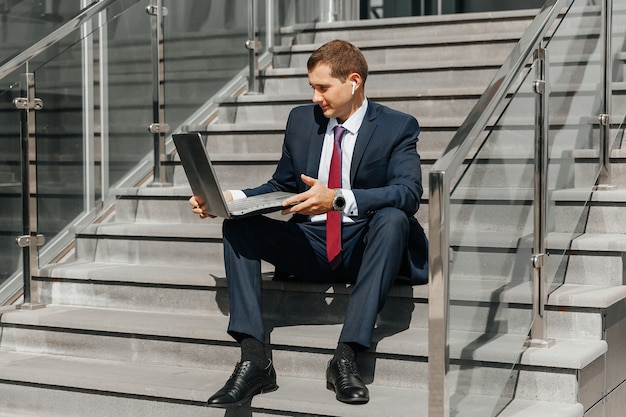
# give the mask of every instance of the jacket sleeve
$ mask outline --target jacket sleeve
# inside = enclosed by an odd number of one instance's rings
[[[420,130],[417,120],[412,116],[389,110],[388,114],[379,116],[380,121],[364,155],[363,159],[356,172],[353,182],[353,192],[358,205],[359,217],[365,217],[384,207],[394,207],[404,211],[407,215],[412,216],[418,211],[423,190],[420,158],[416,146]]]
[[[303,117],[306,107],[300,107],[292,110],[289,115],[286,126],[280,159],[272,178],[267,182],[257,187],[243,190],[246,195],[250,196],[267,193],[275,191],[284,191],[298,193],[304,191],[304,184],[300,178],[300,173],[304,172],[302,167],[298,166],[298,158],[293,157],[294,152],[300,152],[306,155],[307,149],[294,149],[294,147],[305,147],[308,141],[302,140],[307,131],[307,127],[303,125],[302,120],[311,118]]]

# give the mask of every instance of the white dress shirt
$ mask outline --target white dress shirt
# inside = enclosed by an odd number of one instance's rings
[[[342,183],[341,190],[346,202],[342,218],[344,222],[352,222],[351,216],[355,218],[358,214],[358,209],[354,195],[351,189],[350,174],[351,164],[357,137],[367,109],[368,103],[366,98],[357,111],[341,125],[346,129],[341,143],[342,159],[341,165],[342,179]],[[338,121],[334,118],[329,120],[324,138],[324,142],[321,154],[318,175],[318,179],[327,185],[334,144],[334,127],[338,125]],[[326,214],[312,216],[311,221],[326,221]]]
[[[362,124],[368,105],[368,101],[366,98],[357,111],[341,125],[346,129],[341,144],[342,157],[341,161],[342,183],[341,189],[346,202],[342,218],[343,222],[354,222],[351,218],[358,216],[358,209],[354,195],[351,189],[350,178],[350,172],[353,154],[359,130]],[[334,127],[338,125],[337,119],[333,118],[329,120],[324,138],[318,173],[318,180],[328,185],[328,179],[334,144],[334,135],[333,131]],[[241,190],[230,190],[234,200],[247,197]],[[311,221],[326,221],[326,214],[311,216]]]

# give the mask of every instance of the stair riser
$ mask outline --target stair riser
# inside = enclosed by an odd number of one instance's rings
[[[239,348],[229,341],[227,346],[198,343],[187,343],[180,341],[147,340],[110,336],[94,336],[23,329],[4,329],[6,336],[1,348],[9,351],[16,350],[26,353],[37,353],[90,358],[101,360],[120,360],[151,365],[170,366],[228,372],[232,371],[234,365],[240,358]],[[410,361],[380,357],[374,354],[365,354],[359,359],[360,370],[366,382],[384,386],[425,389],[427,385],[427,363],[424,357],[417,361]],[[274,349],[272,355],[279,379],[283,377],[294,377],[311,379],[322,383],[327,362],[332,355],[332,348],[323,353],[314,353],[305,351]]]
[[[104,392],[65,390],[58,387],[43,387],[29,384],[21,385],[10,382],[0,384],[3,394],[3,410],[14,410],[17,416],[24,416],[28,415],[45,416],[84,417],[87,409],[90,417],[135,417],[140,416],[163,417],[181,416],[190,417],[224,417],[224,410],[207,407],[203,404],[190,404],[161,401],[148,393],[146,398],[137,398],[124,395],[117,396]]]
[[[57,304],[150,311],[154,310],[183,313],[194,313],[226,315],[228,311],[228,297],[224,288],[216,290],[195,288],[183,289],[148,286],[124,286],[117,284],[99,284],[43,281],[38,283],[41,295],[39,301],[48,304]],[[306,323],[316,323],[337,324],[342,323],[347,301],[346,296],[331,296],[327,294],[297,293],[297,297],[291,292],[264,291],[264,299],[266,323],[268,327],[275,325],[293,325],[295,317],[306,317]],[[525,303],[526,307],[502,305],[502,307],[485,304],[479,306],[467,305],[454,301],[450,309],[451,329],[458,330],[482,332],[486,331],[526,335],[528,331],[531,318],[529,303],[524,300],[516,300],[517,303]],[[426,328],[428,317],[427,305],[418,302],[414,304],[404,299],[390,297],[379,319],[379,325],[404,326],[414,328]],[[464,299],[464,294],[454,295],[456,290],[451,288],[455,300]]]
[[[369,74],[366,83],[366,89],[367,93],[382,92],[406,92],[409,85],[411,89],[424,90],[435,88],[462,88],[468,85],[479,86],[487,86],[497,71],[497,65],[485,68],[479,67],[450,69],[446,68],[432,69],[420,71],[397,71],[373,72]],[[278,94],[311,93],[306,74],[285,78],[282,74],[275,77],[267,76],[262,79],[264,86],[264,91]]]
[[[135,200],[127,199],[119,200],[116,204],[115,218],[116,222],[126,222],[130,223],[134,222],[143,223],[195,223],[201,225],[218,221],[211,219],[202,219],[197,215],[191,212],[191,207],[185,197],[178,200]],[[192,194],[190,189],[188,196]]]
[[[382,39],[389,39],[410,38],[424,39],[451,36],[464,36],[469,37],[476,34],[522,32],[526,29],[530,21],[528,17],[520,17],[519,19],[505,20],[489,20],[473,22],[452,21],[448,23],[440,23],[435,25],[423,24],[408,24],[386,27],[366,27],[362,28],[349,26],[342,28],[334,28],[329,32],[317,27],[316,33],[305,32],[296,36],[296,43],[300,44],[315,43],[320,45],[331,40],[339,38],[352,42],[369,41],[378,41]]]
[[[207,149],[210,155],[217,156],[221,154],[239,154],[243,155],[247,153],[256,154],[267,154],[265,153],[280,155],[284,137],[284,131],[282,130],[275,133],[263,131],[260,125],[258,130],[251,132],[220,133],[216,131],[208,133],[207,140]],[[422,153],[427,152],[443,152],[447,144],[454,134],[453,132],[435,132],[425,126],[421,126],[420,139],[418,143],[418,151]],[[281,129],[286,120],[280,123]],[[423,118],[426,120],[434,120],[431,118]]]
[[[136,200],[128,199],[118,200],[116,206],[115,221],[120,222],[126,222],[149,223],[157,224],[162,223],[182,223],[186,224],[191,223],[202,225],[220,223],[222,219],[202,219],[191,212],[191,207],[187,201],[188,196],[191,196],[191,190],[189,194],[176,200],[152,200],[148,199]],[[428,223],[428,204],[423,201],[417,214],[416,217],[423,227],[427,227]],[[276,212],[267,216],[281,219],[285,219],[280,213]]]
[[[428,57],[428,61],[452,61],[456,62],[473,61],[480,55],[487,56],[491,59],[500,59],[503,63],[518,40],[507,40],[509,41],[490,44],[481,43],[477,45],[466,43],[434,45],[412,45],[377,49],[365,47],[360,47],[370,67],[385,64],[394,64],[410,62],[417,59],[423,60],[419,57]],[[313,51],[304,51],[274,56],[274,68],[281,68],[288,67],[295,68],[306,68],[307,60]]]
[[[563,256],[563,248],[549,246],[548,250],[551,254],[547,261],[547,276],[549,281],[563,282],[563,271],[557,272],[559,268],[567,267],[567,276],[566,280],[568,284],[605,285],[624,285],[624,260],[622,255],[605,249],[589,250],[570,255]],[[455,250],[450,272],[453,279],[482,277],[502,280],[505,276],[510,281],[523,281],[532,276],[531,265],[531,248],[518,250],[518,255],[502,253],[503,247],[494,251],[484,247],[477,249],[463,247]]]
[[[613,207],[594,206],[593,203],[589,210],[589,216],[586,223],[585,231],[589,233],[601,233],[607,231],[611,231],[611,233],[626,233],[626,210],[623,202],[615,202]]]
[[[206,79],[206,77],[191,78],[187,80],[176,79],[168,80],[167,97],[168,106],[172,107],[178,105],[187,104],[196,111],[198,104],[202,104],[210,97],[207,97],[207,91],[211,92],[216,91],[232,78],[236,72],[234,70],[232,74],[221,74],[210,79]],[[125,84],[121,82],[109,84],[109,93],[110,97],[116,99],[118,103],[124,106],[130,103],[142,103],[147,108],[151,109],[152,94],[149,74],[143,77],[143,81],[139,81],[136,83],[129,84],[127,79]],[[126,100],[122,99],[128,96],[129,90],[133,91],[134,96]],[[111,110],[116,110],[119,106],[112,105]],[[198,103],[194,107],[193,103]],[[192,103],[188,103],[190,99]]]
[[[181,265],[214,264],[223,262],[222,246],[220,241],[205,241],[201,240],[184,242],[179,241],[174,243],[170,240],[139,240],[99,239],[92,239],[78,238],[76,244],[76,259],[81,260],[90,260],[117,263],[165,265]],[[164,257],[165,252],[169,255]]]
[[[597,157],[592,159],[582,160],[576,160],[574,177],[576,181],[575,182],[574,187],[585,188],[583,187],[589,188],[594,182],[600,168]],[[611,176],[610,186],[621,188],[626,187],[626,164],[620,163],[616,163],[612,160],[610,164]]]
[[[38,282],[40,293],[39,301],[46,304],[61,304],[65,305],[128,309],[144,311],[161,311],[168,312],[213,314],[224,316],[228,314],[229,302],[226,288],[170,288],[154,285],[125,286],[118,283],[56,282],[47,280]],[[271,291],[264,291],[264,314],[267,326],[292,323],[299,318],[306,317],[307,322],[333,324],[341,323],[347,304],[347,296],[321,293]],[[380,324],[390,323],[398,327],[401,323],[406,326],[423,328],[427,326],[428,312],[425,304],[401,298],[389,297],[379,320]]]
[[[220,182],[221,189],[243,189],[257,186],[265,182],[271,178],[276,168],[277,160],[254,164],[244,163],[224,163],[214,164],[216,175]],[[173,182],[178,185],[183,184],[188,184],[187,178],[182,168],[179,167],[175,170]]]
[[[218,132],[213,132],[206,136],[207,143],[206,146],[210,155],[229,154],[243,154],[250,153],[254,154],[261,153],[273,153],[280,154],[284,137],[284,126],[286,119],[280,125],[280,130],[275,132],[271,131],[263,131],[261,127],[250,132]]]
[[[140,416],[163,417],[179,416],[192,417],[216,417],[225,415],[224,409],[209,408],[202,404],[190,404],[170,402],[155,400],[148,398],[131,398],[96,392],[87,392],[83,393],[70,390],[62,390],[43,387],[24,386],[9,384],[2,384],[2,389],[8,399],[6,406],[7,410],[14,410],[17,416],[26,413],[35,413],[36,415],[43,410],[51,415],[71,417],[84,417],[84,410],[90,410],[90,416],[97,417],[133,417]],[[251,409],[243,406],[237,415],[234,410],[227,411],[227,415],[235,417],[241,416],[272,417],[285,415],[282,411],[260,408]],[[329,415],[321,404],[318,408],[320,414],[307,414],[308,417],[325,416]],[[342,416],[356,416],[353,409],[347,408]],[[330,408],[335,404],[332,393],[327,394]],[[562,381],[552,380],[545,384],[556,384]],[[417,402],[415,407],[423,409],[422,404]],[[459,415],[462,417],[473,416],[469,413]],[[206,396],[213,394],[207,391]],[[569,384],[563,388],[571,388]],[[335,408],[333,412],[340,412]],[[375,400],[375,387],[373,395]]]
[[[266,122],[285,123],[291,110],[297,105],[312,104],[308,99],[301,102],[293,102],[281,104],[272,104],[267,102],[255,103],[242,102],[237,104],[225,105],[220,106],[219,113],[220,123],[261,123]],[[373,99],[394,109],[412,114],[419,120],[424,119],[467,114],[475,104],[477,97],[471,96],[467,98],[460,98],[456,100],[447,100],[435,98],[412,99],[394,98],[387,100],[379,100]],[[441,115],[441,106],[445,101],[446,113]]]
[[[229,372],[239,357],[239,349],[235,346],[217,346],[200,343],[186,343],[182,341],[140,340],[132,338],[109,336],[95,336],[9,328],[4,330],[2,348],[9,350],[18,349],[22,352],[68,355],[105,360],[118,360],[155,365],[188,367]],[[359,363],[361,373],[366,383],[394,387],[428,389],[428,365],[425,360],[407,361],[368,353],[360,356]],[[533,368],[520,370],[517,375],[520,381],[533,381],[523,385],[524,389],[516,388],[516,398],[537,399],[544,401],[577,402],[578,383],[576,373],[570,370]],[[455,359],[451,365],[448,380],[453,392],[460,388],[463,394],[498,395],[503,388],[503,384],[493,384],[493,380],[506,382],[511,372],[509,368],[491,367],[483,362],[477,367],[470,361]],[[324,353],[307,352],[304,345],[305,351],[276,349],[271,352],[280,384],[280,377],[294,377],[310,379],[323,384],[325,366],[332,353],[332,347]],[[589,391],[589,378],[594,376],[590,369],[582,369],[581,394]],[[546,387],[551,387],[550,393],[545,392]],[[462,381],[471,380],[471,385]]]
[[[613,253],[606,251],[600,250],[595,254],[592,252],[575,254],[569,257],[567,273],[567,284],[573,284],[613,285],[618,286],[625,284],[624,264],[624,255]]]

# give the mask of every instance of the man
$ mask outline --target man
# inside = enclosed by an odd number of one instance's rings
[[[427,243],[423,230],[414,217],[422,195],[420,159],[416,149],[419,127],[415,118],[367,100],[364,91],[368,70],[367,62],[359,49],[346,41],[334,40],[322,46],[311,55],[307,63],[309,82],[313,90],[313,105],[300,106],[291,111],[286,127],[282,155],[272,179],[259,187],[240,191],[225,191],[226,200],[276,191],[290,191],[298,194],[283,203],[285,215],[294,214],[287,222],[260,216],[224,221],[223,228],[226,275],[230,301],[229,334],[241,344],[241,360],[224,386],[208,400],[209,405],[223,407],[242,404],[257,394],[277,390],[275,370],[266,352],[264,327],[261,308],[261,259],[270,262],[280,271],[298,279],[317,282],[348,282],[353,284],[338,345],[326,371],[327,387],[334,391],[337,400],[352,404],[362,404],[370,401],[368,389],[361,378],[356,363],[356,354],[369,349],[377,316],[394,281],[399,274],[410,277],[413,284],[425,283],[427,279]],[[189,201],[195,213],[203,217],[209,216],[192,196]]]

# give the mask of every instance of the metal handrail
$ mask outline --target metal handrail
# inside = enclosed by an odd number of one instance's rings
[[[520,40],[454,136],[447,147],[443,155],[434,165],[429,176],[429,332],[429,417],[447,417],[449,413],[448,391],[446,381],[449,354],[448,349],[449,267],[450,255],[449,251],[450,233],[448,225],[450,206],[450,184],[465,159],[499,106],[504,100],[535,51],[545,37],[567,0],[547,0]]]
[[[77,29],[84,23],[99,13],[120,0],[99,0],[86,7],[70,20],[28,48],[5,60],[0,66],[0,80],[13,72],[20,67],[47,50],[50,47],[63,39]],[[141,0],[127,0],[137,2]]]
[[[601,52],[603,69],[602,77],[601,106],[601,114],[599,115],[600,129],[600,140],[599,144],[600,156],[600,171],[597,182],[599,187],[610,188],[611,177],[610,160],[610,154],[611,150],[609,145],[610,139],[610,132],[611,102],[610,98],[612,90],[612,77],[611,52],[612,47],[611,42],[613,11],[613,0],[603,0],[602,3],[601,35],[605,41]]]

